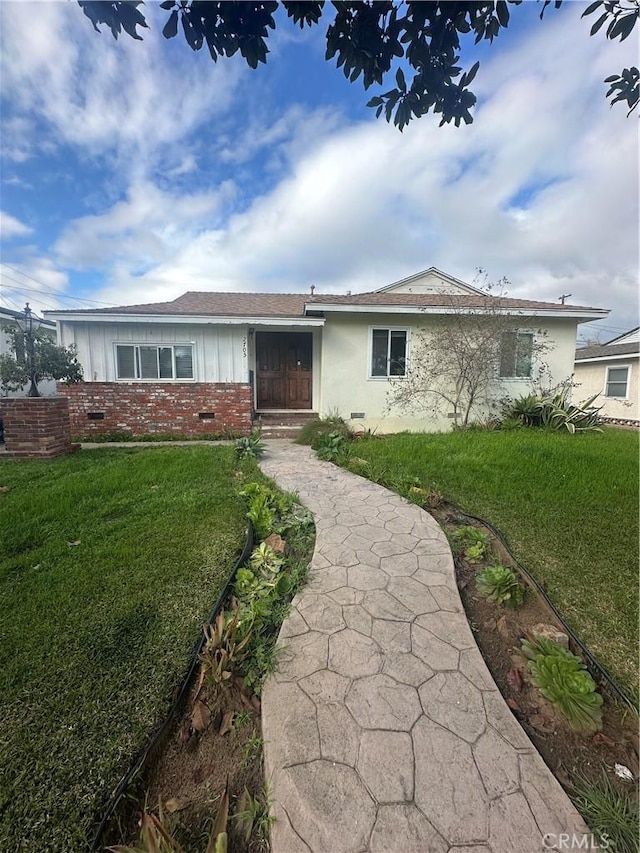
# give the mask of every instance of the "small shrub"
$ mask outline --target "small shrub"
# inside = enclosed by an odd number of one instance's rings
[[[528,660],[528,668],[533,685],[561,711],[574,731],[593,733],[601,729],[602,725],[601,707],[603,702],[602,696],[597,692],[597,687],[581,659],[559,644],[545,638],[538,637],[533,641],[522,640],[522,652]]]
[[[317,449],[317,444],[322,436],[334,432],[338,433],[348,440],[352,438],[352,431],[343,418],[338,415],[334,415],[324,418],[318,418],[308,422],[302,427],[296,439],[296,443],[310,446],[314,449]]]
[[[257,458],[263,454],[266,448],[262,438],[260,430],[253,430],[251,434],[240,438],[236,441],[235,448],[236,455],[240,458],[248,458],[246,457]]]
[[[524,602],[525,588],[511,569],[501,565],[495,565],[486,568],[477,575],[476,584],[479,593],[485,597],[501,605],[514,608],[520,607]]]

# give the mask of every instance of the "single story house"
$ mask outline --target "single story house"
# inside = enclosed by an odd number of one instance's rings
[[[423,414],[386,411],[389,381],[400,381],[411,368],[412,346],[418,332],[437,319],[459,311],[472,316],[487,313],[487,300],[491,300],[491,309],[513,318],[512,353],[503,358],[495,379],[511,398],[530,391],[535,366],[525,353],[538,333],[544,334],[550,344],[546,382],[559,383],[572,375],[577,324],[606,316],[606,310],[491,296],[436,269],[432,268],[372,292],[342,295],[310,293],[187,292],[173,301],[103,309],[48,311],[48,318],[57,322],[59,344],[76,344],[86,381],[76,386],[59,385],[59,392],[69,397],[73,434],[80,436],[95,433],[177,433],[191,435],[249,431],[257,415],[287,418],[338,413],[356,426],[385,432],[451,429],[447,414],[430,420]]]
[[[575,354],[574,381],[578,387],[574,395],[582,399],[601,394],[594,404],[602,407],[600,414],[609,420],[636,424],[640,423],[639,381],[638,376],[640,365],[640,326],[604,344],[587,346],[577,349]]]
[[[0,306],[0,355],[14,355],[11,348],[11,334],[4,330],[17,327],[17,321],[26,315],[22,312]],[[38,385],[38,390],[42,396],[51,396],[56,394],[56,383],[52,380],[42,380]],[[56,323],[52,320],[39,320],[38,328],[48,333],[54,340],[56,335]],[[8,397],[12,398],[27,396],[29,385],[17,391],[6,391],[0,387],[0,397]],[[27,355],[22,351],[17,353],[18,358],[24,359]]]

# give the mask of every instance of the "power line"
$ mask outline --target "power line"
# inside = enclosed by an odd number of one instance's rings
[[[115,307],[116,303],[105,302],[88,298],[75,297],[67,294],[63,291],[51,288],[32,276],[25,273],[21,270],[3,261],[1,265],[5,266],[45,288],[47,288],[46,293],[58,295],[66,299],[83,302],[88,302],[111,307]],[[5,273],[4,275],[14,281],[16,279],[12,279]]]

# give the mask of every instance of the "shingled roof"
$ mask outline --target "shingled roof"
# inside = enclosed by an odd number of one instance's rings
[[[593,345],[580,348],[576,350],[575,357],[576,361],[589,360],[593,360],[618,356],[631,355],[636,355],[640,353],[640,342],[632,342],[627,344],[613,344]]]
[[[274,293],[214,292],[189,291],[173,301],[123,306],[108,308],[54,311],[49,313],[71,315],[76,314],[137,315],[259,317],[299,318],[305,316],[305,309],[323,311],[323,306],[336,305],[347,307],[352,306],[406,306],[410,308],[461,308],[478,309],[486,306],[489,300],[495,307],[513,310],[535,310],[568,313],[582,310],[592,312],[601,309],[521,299],[475,295],[466,295],[371,292],[348,295],[328,294],[322,295]]]

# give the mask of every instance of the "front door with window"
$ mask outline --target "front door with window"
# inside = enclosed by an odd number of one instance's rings
[[[312,409],[312,333],[257,332],[256,337],[256,368],[257,406],[258,410],[271,409]]]

